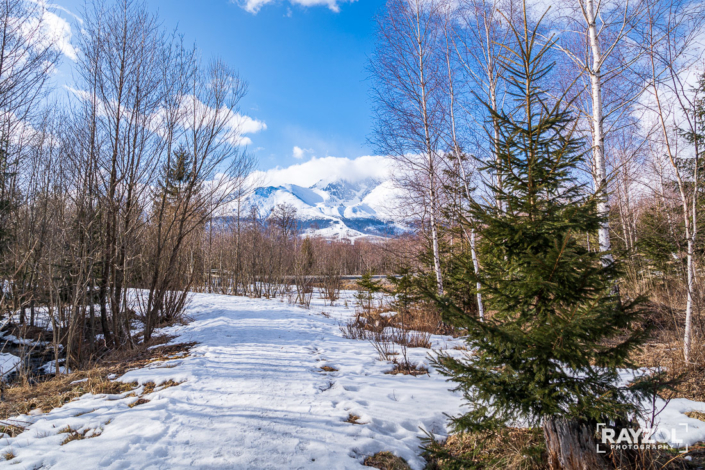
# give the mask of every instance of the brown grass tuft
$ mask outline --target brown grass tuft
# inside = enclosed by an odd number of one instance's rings
[[[127,405],[131,408],[133,408],[142,404],[145,404],[150,402],[151,401],[143,398],[139,398],[139,399],[135,401],[135,402],[129,405]]]
[[[82,432],[77,430],[72,429],[69,425],[67,427],[59,431],[58,434],[67,434],[66,438],[61,443],[62,446],[74,441],[92,438],[99,437],[102,433],[102,425],[100,429],[94,429],[92,434],[89,436],[86,435],[92,430],[89,429]],[[104,424],[105,426],[111,422],[109,421]]]
[[[385,374],[392,375],[399,375],[397,374],[417,376],[428,374],[429,372],[427,368],[407,359],[408,360],[397,360],[396,358],[392,360],[393,368],[392,370],[385,372]]]
[[[351,424],[360,425],[365,424],[358,421],[362,418],[361,417],[350,412],[348,418],[344,421]]]
[[[411,470],[411,468],[404,459],[389,452],[383,451],[368,457],[363,462],[364,466],[376,468],[382,470]]]
[[[694,411],[690,411],[683,413],[687,416],[691,418],[696,419],[703,421],[705,421],[705,412],[703,412],[692,410]]]
[[[177,382],[173,380],[170,379],[169,381],[163,382],[153,390],[157,392],[158,392],[166,389],[171,387],[180,385],[185,382]]]
[[[59,431],[58,434],[67,434],[67,437],[62,441],[61,446],[65,445],[73,441],[85,439],[86,430],[82,433],[67,426],[67,427]]]
[[[327,365],[326,365],[319,368],[323,371],[328,372],[336,372],[339,370],[335,368]]]
[[[21,425],[5,422],[0,422],[0,434],[6,434],[12,438],[13,438],[25,431],[25,427]]]

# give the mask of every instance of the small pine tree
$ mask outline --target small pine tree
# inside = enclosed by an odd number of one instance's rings
[[[173,153],[169,163],[164,165],[161,172],[160,179],[158,183],[158,198],[164,196],[169,204],[174,203],[182,194],[189,185],[194,184],[193,177],[193,159],[185,147],[180,146]]]
[[[358,291],[356,295],[356,299],[361,308],[364,313],[369,314],[371,311],[376,294],[382,291],[382,287],[381,282],[373,279],[373,272],[368,271],[362,275],[361,279],[357,281]]]
[[[10,163],[8,157],[8,150],[9,144],[5,138],[0,141],[0,254],[4,254],[10,242],[10,229],[11,215],[14,205],[11,193],[10,182],[15,173],[9,171]]]
[[[419,291],[418,284],[411,270],[407,267],[403,267],[398,269],[395,275],[387,276],[387,280],[392,285],[391,289],[385,289],[385,291],[394,297],[392,306],[403,314],[407,313],[411,305],[421,300],[421,295]]]
[[[584,143],[573,135],[576,125],[562,100],[551,103],[539,85],[552,69],[545,61],[552,44],[537,46],[537,29],[529,30],[525,14],[523,31],[513,30],[519,47],[504,59],[505,74],[516,106],[507,112],[490,110],[499,127],[498,158],[488,163],[486,169],[503,176],[503,187],[489,186],[500,206],[471,202],[470,219],[481,236],[482,271],[477,277],[470,265],[464,272],[468,291],[474,292],[479,281],[488,315],[485,321],[468,314],[448,297],[427,293],[438,302],[447,320],[467,330],[467,341],[476,354],[470,359],[460,359],[440,353],[435,360],[440,372],[451,378],[473,409],[452,421],[457,431],[482,431],[498,429],[521,420],[531,426],[551,425],[555,419],[564,419],[595,431],[594,423],[625,418],[637,410],[640,387],[629,388],[621,384],[618,369],[630,365],[628,355],[644,341],[646,332],[631,328],[643,316],[637,303],[623,304],[611,290],[620,273],[616,264],[603,264],[604,253],[589,252],[581,242],[583,234],[596,232],[602,223],[594,196],[577,180],[576,173],[583,156]],[[582,451],[595,453],[587,444]]]
[[[677,239],[672,232],[669,221],[660,207],[648,207],[638,221],[637,229],[640,234],[636,246],[637,252],[643,259],[644,269],[651,269],[659,272],[658,277],[663,280],[668,276],[685,272],[685,261],[677,256],[680,251]]]

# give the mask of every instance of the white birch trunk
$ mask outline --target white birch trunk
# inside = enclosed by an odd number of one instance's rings
[[[658,87],[654,80],[653,87],[659,122],[663,135],[667,154],[675,174],[681,202],[684,219],[684,229],[687,242],[687,292],[686,311],[683,352],[686,364],[690,362],[692,327],[693,296],[694,284],[694,243],[697,230],[697,206],[698,182],[699,150],[696,145],[693,195],[691,201],[692,209],[689,205],[682,176],[676,161],[676,157],[673,152],[666,124]],[[656,76],[654,59],[652,54],[651,60],[652,74]]]
[[[416,30],[417,50],[419,61],[419,74],[421,93],[421,108],[424,131],[426,154],[428,161],[428,188],[430,224],[434,263],[437,285],[437,291],[439,295],[443,295],[444,291],[440,260],[439,240],[436,215],[437,207],[437,196],[435,188],[435,179],[434,152],[431,142],[430,127],[427,104],[427,92],[426,88],[424,54],[421,29],[421,0],[416,0]]]
[[[607,181],[604,145],[603,112],[601,70],[603,59],[599,42],[596,20],[597,16],[595,9],[594,0],[585,0],[585,12],[588,31],[588,37],[592,58],[592,66],[586,67],[590,78],[592,105],[593,163],[593,175],[596,192],[599,196],[599,200],[597,208],[598,212],[604,219],[598,231],[599,250],[605,252],[611,250],[611,245],[608,216],[610,211],[609,196],[607,189]],[[607,254],[602,258],[605,265],[612,263],[613,259],[611,254]]]
[[[687,365],[690,361],[692,330],[693,293],[694,287],[694,268],[693,264],[694,250],[694,245],[692,237],[688,239],[687,266],[687,297],[686,312],[684,336],[684,359]]]
[[[479,274],[479,264],[478,259],[476,253],[476,240],[475,231],[473,228],[471,231],[471,252],[474,269],[476,275]],[[478,311],[480,319],[483,320],[484,318],[484,309],[482,300],[481,289],[481,283],[478,281],[476,285],[478,307]]]

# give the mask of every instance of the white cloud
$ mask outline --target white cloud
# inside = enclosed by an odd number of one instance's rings
[[[388,180],[391,175],[392,161],[388,158],[380,156],[364,156],[353,159],[327,156],[323,158],[313,158],[307,162],[295,164],[285,168],[279,167],[265,171],[258,171],[252,176],[265,185],[279,186],[286,184],[293,184],[305,187],[309,187],[322,180],[327,181],[345,180],[351,182],[355,182],[370,178],[381,180]]]
[[[340,12],[340,3],[350,2],[351,3],[357,0],[287,0],[293,5],[297,5],[305,7],[322,6],[328,7],[332,12]],[[274,3],[277,0],[231,0],[232,2],[237,4],[242,8],[251,13],[255,14],[266,4]],[[286,16],[290,16],[290,9]]]
[[[219,111],[219,115],[218,119],[225,119],[230,136],[228,138],[232,144],[241,146],[253,144],[249,137],[245,137],[246,134],[253,134],[267,129],[266,123],[234,111],[226,107],[222,107]],[[202,118],[211,118],[215,116],[216,110],[208,106],[193,95],[185,96],[182,104],[183,110],[185,116],[190,116],[195,108],[199,120]],[[186,125],[188,128],[188,121]]]
[[[267,129],[267,126],[265,122],[254,119],[248,116],[237,113],[238,114],[233,114],[232,121],[235,128],[239,130],[240,133],[245,134],[250,134],[259,132]]]
[[[217,120],[223,123],[225,128],[224,136],[232,145],[245,146],[253,144],[251,138],[244,136],[248,134],[254,134],[267,129],[266,123],[222,106],[218,112]],[[193,95],[185,95],[181,101],[182,128],[190,129],[192,122],[188,119],[193,116],[195,110],[198,121],[207,121],[215,118],[216,110],[208,106]],[[147,121],[150,128],[157,133],[161,132],[166,115],[165,110],[160,109],[148,117]],[[87,91],[65,86],[65,88],[80,100],[88,102],[92,101],[92,95]],[[107,116],[107,103],[97,100],[97,112],[99,116]],[[123,106],[123,113],[129,114],[131,110]],[[117,104],[111,101],[113,108]]]
[[[304,149],[297,146],[293,146],[292,154],[293,158],[297,159],[301,159],[307,154],[311,154],[315,151],[312,149]]]
[[[305,151],[299,147],[294,145],[292,154],[293,158],[298,159],[300,159],[304,157]]]
[[[22,28],[25,33],[37,42],[37,47],[45,47],[50,46],[56,49],[73,61],[77,61],[77,54],[75,49],[71,43],[72,33],[72,29],[70,23],[63,18],[51,10],[60,10],[74,16],[71,12],[57,5],[49,4],[42,0],[30,0],[36,5],[36,9],[30,10],[31,14],[30,18],[25,19]],[[39,35],[36,34],[38,25],[41,25]]]
[[[45,10],[43,14],[43,25],[49,37],[51,37],[55,47],[71,60],[76,61],[77,59],[77,55],[76,51],[71,43],[72,33],[71,27],[69,23],[58,15],[47,10]]]

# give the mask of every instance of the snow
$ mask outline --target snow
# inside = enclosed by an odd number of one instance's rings
[[[4,377],[14,371],[17,366],[22,362],[20,358],[12,354],[6,353],[0,353],[0,376]]]
[[[318,298],[310,311],[278,301],[211,295],[196,295],[188,310],[194,321],[187,325],[166,329],[167,333],[179,335],[176,342],[199,342],[188,357],[152,364],[147,368],[130,371],[117,380],[142,384],[152,381],[158,385],[168,380],[184,383],[145,396],[150,402],[129,408],[138,398],[124,395],[86,395],[42,416],[18,416],[15,420],[32,424],[18,437],[0,439],[0,453],[13,451],[15,468],[74,469],[80,460],[82,468],[141,468],[348,469],[362,468],[364,457],[383,450],[392,451],[409,461],[415,470],[425,466],[419,452],[421,428],[442,436],[446,431],[447,414],[460,412],[461,398],[448,390],[449,386],[436,372],[418,377],[384,374],[392,366],[378,360],[376,350],[367,342],[343,338],[338,324],[353,313],[353,308],[325,307]],[[80,432],[91,430],[97,436],[60,445],[67,436],[57,432],[69,426]],[[410,350],[412,359],[424,362],[428,349]],[[361,426],[345,422],[350,413],[360,416]],[[326,364],[339,370],[327,373],[319,369]],[[454,343],[450,337],[433,337],[439,342]],[[319,314],[323,309],[331,318]]]
[[[415,470],[425,467],[419,448],[422,429],[444,437],[449,415],[462,413],[462,398],[449,390],[450,386],[434,369],[422,376],[386,375],[392,365],[378,360],[377,353],[369,342],[343,338],[339,326],[353,314],[353,309],[344,307],[345,299],[352,306],[352,293],[347,291],[335,307],[326,306],[315,297],[310,311],[281,301],[203,294],[195,295],[188,309],[193,322],[161,331],[178,336],[173,342],[198,342],[188,356],[154,363],[112,379],[143,385],[153,381],[157,386],[169,380],[182,383],[144,396],[149,402],[131,408],[143,389],[137,389],[136,395],[86,395],[48,413],[18,416],[12,422],[25,423],[27,430],[15,438],[0,438],[0,453],[11,452],[17,457],[0,465],[21,469],[45,468],[74,470],[80,461],[80,468],[148,469],[362,469],[363,458],[380,451],[390,451],[406,459]],[[670,440],[670,427],[687,422],[688,432],[679,427],[676,437],[688,445],[705,438],[705,423],[687,417],[682,413],[692,410],[705,411],[705,404],[684,400],[672,400],[659,415],[657,437]],[[433,348],[443,348],[455,355],[459,340],[444,336],[432,336]],[[67,435],[58,432],[67,428],[86,433],[86,438],[61,445]],[[409,349],[410,358],[428,366],[428,349]],[[360,425],[345,422],[351,413],[360,417]],[[338,369],[332,372],[321,371],[323,365]]]
[[[678,448],[682,448],[685,446],[691,446],[699,442],[705,442],[705,422],[697,419],[688,417],[684,413],[691,411],[696,411],[705,412],[705,403],[684,399],[673,399],[667,404],[662,400],[658,398],[656,409],[660,410],[665,407],[658,415],[656,419],[657,429],[653,436],[654,441],[667,443],[673,447]]]
[[[56,362],[57,361],[53,360],[46,363],[41,366],[41,370],[46,374],[55,374],[56,372]],[[64,366],[59,366],[59,373],[66,373],[66,367]],[[59,362],[60,364],[64,362],[64,360],[60,358]]]
[[[6,334],[0,332],[0,341],[13,343],[19,345],[34,347],[41,347],[49,345],[49,343],[44,341],[35,341],[28,339],[22,338],[18,338],[14,335]]]

